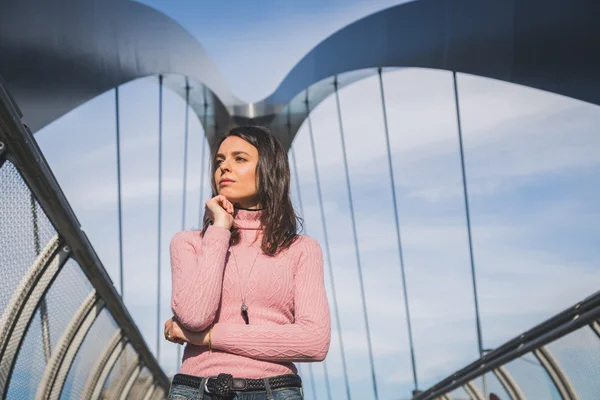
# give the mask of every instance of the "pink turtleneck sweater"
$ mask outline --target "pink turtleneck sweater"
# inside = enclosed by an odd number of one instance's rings
[[[323,277],[322,253],[319,244],[309,236],[301,236],[286,250],[273,257],[265,256],[260,250],[262,235],[260,228],[260,211],[237,210],[234,223],[240,230],[241,242],[233,247],[229,247],[230,231],[220,227],[210,226],[202,238],[199,231],[184,231],[177,233],[171,241],[172,293],[171,305],[174,316],[189,330],[202,331],[214,324],[212,334],[213,353],[203,346],[186,344],[180,373],[199,376],[215,376],[221,373],[229,373],[235,377],[258,378],[297,372],[294,361],[322,361],[327,354],[330,342],[330,315]],[[245,324],[241,313],[242,295],[245,295],[250,325]]]

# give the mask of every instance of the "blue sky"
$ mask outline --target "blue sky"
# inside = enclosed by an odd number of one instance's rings
[[[235,94],[242,100],[253,102],[268,96],[291,69],[301,58],[326,37],[347,25],[370,14],[395,5],[406,2],[406,0],[361,0],[251,1],[235,0],[229,1],[165,0],[145,0],[140,2],[157,9],[175,20],[196,37],[216,63]]]
[[[599,144],[600,112],[598,106],[512,84],[462,74],[458,76],[484,345],[491,349],[598,290],[600,280],[597,239],[600,233]],[[451,74],[442,70],[401,69],[384,73],[389,128],[420,385],[424,389],[477,357],[474,315]],[[382,400],[410,394],[412,384],[404,313],[378,80],[373,76],[341,90],[340,97],[375,360],[377,380]],[[175,1],[147,1],[191,30],[211,55],[236,94],[244,99],[257,100],[271,93],[295,62],[325,37],[355,19],[398,2],[291,2],[242,3]],[[123,171],[125,302],[153,351],[158,330],[156,326],[158,79],[146,78],[125,84],[120,88]],[[87,103],[38,132],[35,137],[115,285],[119,287],[118,262],[114,91],[110,91]],[[370,398],[370,377],[341,150],[335,99],[330,96],[311,113],[328,229],[332,263],[353,395],[357,398]],[[174,233],[181,229],[183,160],[184,101],[167,90],[164,94],[161,323],[169,317],[170,279],[168,244]],[[307,233],[324,243],[307,127],[305,123],[293,143]],[[204,133],[197,119],[191,116],[185,229],[198,228],[199,208],[210,192],[205,178],[204,199],[200,200],[200,156]],[[336,325],[327,364],[335,398],[344,398]],[[169,374],[176,372],[176,346],[162,342],[160,362]],[[556,343],[555,357],[572,371],[567,352],[579,341],[569,336]],[[528,371],[521,360],[508,366],[526,383],[539,369]],[[321,364],[312,365],[319,399],[326,396]],[[546,398],[542,386],[528,385],[528,398]],[[312,392],[307,365],[302,366],[308,394]],[[326,281],[330,297],[332,288],[326,264]],[[299,200],[294,180],[292,188],[297,209]]]

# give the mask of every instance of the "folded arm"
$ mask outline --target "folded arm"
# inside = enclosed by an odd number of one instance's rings
[[[199,231],[183,231],[176,234],[171,241],[170,248],[172,276],[172,293],[171,306],[173,314],[184,328],[197,332],[206,329],[214,320],[220,301],[225,261],[231,233],[227,229],[215,226],[210,226],[202,238]]]

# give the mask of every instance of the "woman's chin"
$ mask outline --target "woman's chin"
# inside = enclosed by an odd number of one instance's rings
[[[233,191],[226,187],[223,187],[219,192],[219,194],[225,196],[227,199],[228,200],[233,203],[237,202],[239,200],[239,196],[236,196],[236,195]]]

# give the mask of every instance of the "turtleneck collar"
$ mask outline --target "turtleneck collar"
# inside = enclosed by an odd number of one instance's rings
[[[234,222],[236,227],[243,230],[258,230],[260,227],[260,219],[262,214],[262,210],[252,210],[236,208],[234,215]]]

